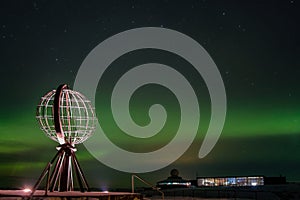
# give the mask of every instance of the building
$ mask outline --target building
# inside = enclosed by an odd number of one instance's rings
[[[162,189],[179,188],[187,188],[191,186],[191,181],[183,179],[182,178],[182,177],[177,176],[179,175],[179,171],[176,169],[172,169],[170,173],[171,176],[164,180],[157,182],[157,187],[161,188]]]
[[[262,176],[237,176],[229,177],[225,176],[227,177],[197,177],[197,185],[198,187],[205,186],[251,186],[264,185],[264,177]]]
[[[198,187],[207,186],[257,186],[264,185],[285,184],[286,182],[286,178],[284,177],[268,177],[260,175],[255,175],[257,176],[231,176],[211,177],[197,177],[197,185]]]

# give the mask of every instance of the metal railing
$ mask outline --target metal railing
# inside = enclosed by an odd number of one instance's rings
[[[145,184],[149,186],[154,190],[160,193],[162,197],[162,200],[164,200],[164,193],[158,188],[154,186],[150,183],[146,181],[140,177],[134,174],[133,174],[131,178],[132,189],[132,193],[136,192],[135,191],[134,180],[136,178]]]

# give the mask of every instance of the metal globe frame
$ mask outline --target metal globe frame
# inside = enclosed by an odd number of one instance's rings
[[[74,190],[74,180],[73,175],[75,175],[81,192],[89,191],[89,187],[83,172],[75,155],[76,149],[74,145],[81,143],[90,137],[93,133],[95,131],[97,119],[95,115],[94,109],[91,105],[90,101],[86,99],[83,95],[78,92],[69,89],[66,84],[62,84],[55,90],[48,92],[41,100],[37,108],[37,119],[42,129],[48,137],[56,141],[60,144],[57,148],[58,151],[52,160],[49,162],[40,176],[33,189],[31,194],[32,196],[47,175],[45,193],[46,196],[48,191],[59,191],[61,192]],[[78,111],[77,115],[73,113]],[[50,169],[54,166],[53,170]],[[75,97],[78,97],[77,101]]]

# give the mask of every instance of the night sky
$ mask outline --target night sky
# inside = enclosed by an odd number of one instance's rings
[[[177,69],[190,81],[197,95],[201,109],[201,119],[198,134],[190,148],[174,163],[158,171],[140,174],[144,178],[153,183],[167,177],[171,168],[177,168],[183,178],[194,179],[198,176],[216,176],[247,175],[286,176],[288,181],[300,181],[300,89],[299,12],[300,7],[298,0],[266,1],[212,1],[208,0],[190,1],[147,1],[141,0],[121,1],[49,1],[45,0],[35,1],[20,0],[22,1],[2,1],[0,7],[1,96],[0,129],[0,188],[20,188],[33,185],[49,160],[55,155],[57,143],[47,138],[40,129],[35,118],[36,107],[41,96],[63,83],[73,86],[77,72],[83,61],[92,49],[109,37],[126,30],[142,27],[160,27],[175,30],[188,35],[204,47],[218,67],[223,79],[227,96],[227,115],[224,129],[216,146],[205,158],[199,159],[197,155],[207,129],[210,116],[210,102],[207,90],[201,76],[196,75],[187,62],[178,56],[159,50],[139,50],[120,57],[111,66],[103,79],[106,90],[98,88],[95,103],[97,116],[108,136],[115,144],[130,151],[145,152],[160,148],[171,140],[179,119],[178,104],[175,97],[166,88],[156,85],[143,86],[132,96],[131,109],[133,119],[142,126],[149,122],[146,114],[150,104],[161,103],[170,114],[168,122],[159,136],[149,141],[144,141],[128,138],[116,127],[109,108],[109,97],[116,78],[131,67],[142,63],[153,62],[162,63]],[[111,169],[98,161],[82,145],[78,146],[77,156],[91,186],[97,188],[130,187],[130,174]]]

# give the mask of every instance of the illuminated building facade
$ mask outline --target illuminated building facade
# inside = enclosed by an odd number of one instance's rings
[[[233,177],[197,177],[197,185],[198,187],[205,186],[255,186],[264,185],[265,179],[265,177],[263,176],[237,176]]]

